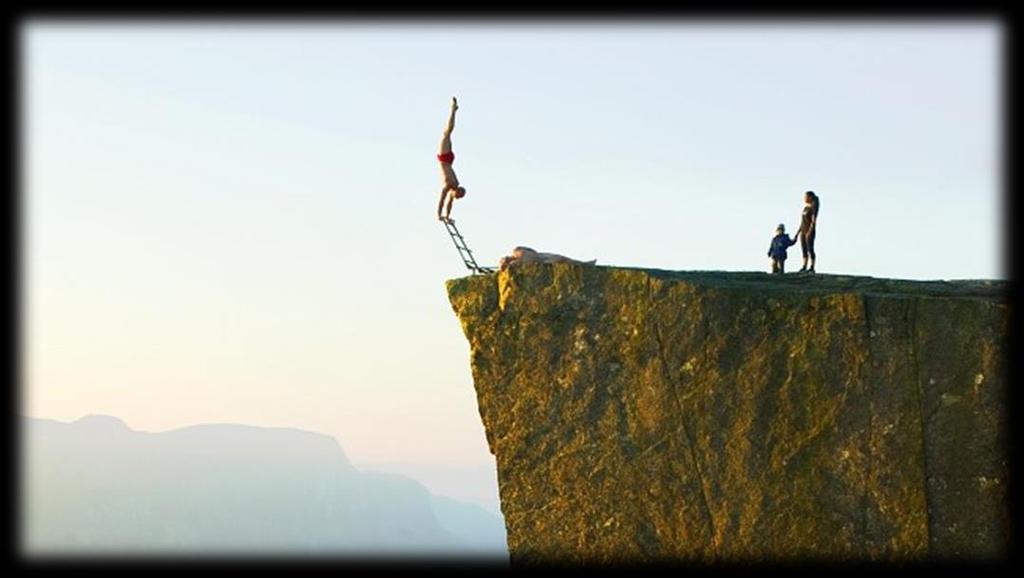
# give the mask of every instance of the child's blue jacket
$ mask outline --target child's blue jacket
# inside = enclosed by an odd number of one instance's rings
[[[796,239],[790,239],[788,235],[784,233],[777,235],[773,238],[768,252],[768,256],[776,260],[784,261],[787,257],[787,248],[796,243]]]

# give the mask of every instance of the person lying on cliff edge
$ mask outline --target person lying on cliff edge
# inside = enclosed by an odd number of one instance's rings
[[[785,261],[787,257],[787,249],[796,243],[796,239],[791,239],[785,232],[785,228],[784,224],[779,224],[776,229],[776,235],[772,238],[768,254],[771,259],[772,265],[772,274],[783,274]]]
[[[454,130],[455,114],[458,108],[457,99],[453,96],[448,120],[439,148],[437,158],[440,163],[441,175],[443,185],[437,211],[438,220],[454,223],[450,216],[454,199],[464,197],[466,190],[460,184],[452,167],[455,157],[452,151],[451,134]],[[447,198],[447,204],[444,216],[442,216],[442,209]]]
[[[799,272],[815,273],[815,257],[814,242],[816,235],[816,225],[819,207],[819,197],[812,191],[806,191],[804,195],[805,205],[802,212],[800,227],[797,233],[800,242],[803,259],[803,265]],[[808,258],[810,258],[810,266],[808,269]]]
[[[499,263],[499,270],[503,271],[510,266],[517,263],[571,263],[588,265],[592,265],[596,264],[596,259],[588,261],[581,261],[569,258],[562,255],[551,253],[538,252],[529,247],[517,246],[513,250],[511,255],[503,257]]]

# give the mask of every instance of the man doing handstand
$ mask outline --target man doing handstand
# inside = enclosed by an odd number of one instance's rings
[[[466,190],[459,183],[452,167],[454,160],[451,142],[451,134],[454,128],[455,114],[458,107],[456,98],[453,96],[448,121],[441,141],[437,158],[440,163],[441,173],[443,183],[437,211],[438,219],[442,221],[454,222],[450,217],[451,210],[454,199],[464,197]],[[442,216],[442,210],[447,196],[447,204],[444,216]]]

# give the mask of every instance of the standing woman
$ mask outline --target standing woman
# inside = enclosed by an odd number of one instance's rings
[[[458,107],[456,98],[453,96],[448,121],[441,140],[437,157],[440,165],[443,184],[437,212],[438,220],[454,222],[450,217],[451,210],[454,199],[463,197],[465,193],[465,188],[461,186],[453,170],[454,155],[452,151],[451,134],[454,128],[455,114]],[[442,209],[444,205],[447,197],[447,206],[444,216],[442,216]]]
[[[805,205],[802,212],[800,227],[798,231],[798,237],[801,247],[803,259],[803,266],[798,272],[815,273],[815,259],[814,242],[816,235],[816,225],[819,208],[819,197],[812,191],[806,191],[804,197]],[[810,266],[808,269],[808,256],[810,259]]]

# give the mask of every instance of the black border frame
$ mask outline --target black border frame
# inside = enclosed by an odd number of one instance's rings
[[[673,8],[633,6],[618,9],[582,11],[549,6],[546,10],[535,6],[489,10],[452,7],[425,9],[326,9],[297,5],[282,9],[251,10],[240,5],[182,4],[175,6],[92,7],[86,10],[67,6],[15,7],[7,24],[7,54],[11,125],[8,164],[11,176],[8,211],[9,251],[7,255],[12,270],[11,333],[10,419],[7,432],[11,459],[5,495],[12,508],[5,527],[13,571],[30,571],[84,568],[129,572],[223,570],[265,571],[322,569],[330,571],[406,570],[418,572],[508,571],[509,567],[472,559],[372,559],[349,560],[315,559],[308,562],[285,558],[236,558],[185,560],[178,558],[73,558],[38,561],[19,558],[18,523],[20,513],[17,477],[20,467],[19,427],[21,372],[22,233],[21,142],[21,34],[24,21],[39,19],[90,22],[162,21],[167,22],[202,21],[217,24],[324,22],[325,18],[354,23],[401,23],[458,24],[487,22],[564,25],[663,23],[675,19],[701,23],[732,23],[778,21],[793,24],[861,20],[900,24],[973,20],[994,20],[1002,27],[1001,68],[1001,169],[1004,269],[1013,309],[1017,302],[1017,234],[1013,224],[1016,211],[1014,157],[1016,20],[1006,8],[983,2],[942,9],[934,3],[912,2],[901,5],[875,1],[854,5],[766,6],[751,2]],[[891,563],[792,561],[783,563],[698,565],[679,563],[585,567],[552,564],[547,569],[569,571],[635,570],[644,572],[674,570],[720,572],[758,570],[819,573],[849,570],[860,574],[885,569],[969,572],[1004,571],[1017,564],[1017,528],[1016,409],[1016,355],[1009,356],[1008,390],[1010,477],[1007,496],[1011,523],[1009,552],[1005,559],[981,563],[931,561],[920,563]],[[1016,315],[1011,315],[1008,351],[1016,351],[1018,341]]]

